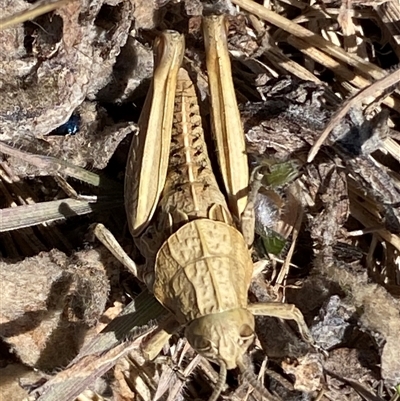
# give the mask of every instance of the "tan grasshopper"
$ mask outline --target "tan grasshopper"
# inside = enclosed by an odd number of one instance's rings
[[[223,16],[212,16],[204,19],[203,23],[212,111],[212,126],[226,198],[218,185],[208,156],[195,89],[187,71],[181,67],[184,51],[184,36],[174,31],[166,31],[156,40],[154,75],[139,123],[140,132],[133,140],[128,161],[125,184],[125,202],[129,227],[136,244],[146,259],[146,267],[137,270],[136,265],[114,249],[114,253],[147,285],[161,304],[170,311],[179,327],[184,326],[187,340],[199,354],[221,366],[220,378],[210,400],[217,400],[226,378],[226,370],[239,367],[243,374],[247,371],[242,358],[255,338],[254,314],[295,320],[304,339],[312,343],[312,339],[301,313],[294,305],[275,303],[249,305],[247,295],[253,271],[253,265],[248,245],[253,241],[252,202],[248,202],[249,172],[243,132],[232,81],[224,20]],[[149,343],[145,351],[149,358],[155,358],[169,334],[163,332],[160,338]],[[270,397],[264,388],[263,395]]]

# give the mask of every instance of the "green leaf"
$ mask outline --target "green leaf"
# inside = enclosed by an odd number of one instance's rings
[[[285,247],[287,242],[284,237],[275,232],[274,234],[262,238],[264,246],[267,252],[271,254],[277,255],[277,256],[281,254]]]
[[[272,188],[276,188],[287,184],[291,182],[299,176],[299,170],[297,164],[293,161],[289,161],[285,162],[281,162],[273,164],[268,164],[269,172],[265,174],[262,183],[267,187]]]

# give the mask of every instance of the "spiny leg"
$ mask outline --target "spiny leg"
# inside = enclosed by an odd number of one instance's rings
[[[298,327],[303,340],[313,345],[316,344],[305,322],[303,315],[300,310],[291,304],[275,303],[257,303],[255,304],[248,304],[248,310],[254,315],[259,315],[280,318],[286,320],[294,320]]]

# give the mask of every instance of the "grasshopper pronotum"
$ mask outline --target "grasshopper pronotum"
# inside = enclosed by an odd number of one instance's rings
[[[234,91],[223,16],[210,16],[203,20],[212,110],[211,116],[219,163],[227,200],[219,188],[207,152],[195,90],[186,70],[181,67],[184,50],[184,36],[174,31],[164,32],[156,42],[154,76],[139,123],[140,131],[133,141],[128,162],[125,184],[125,203],[129,227],[136,244],[146,259],[146,266],[140,270],[131,262],[130,269],[143,280],[161,304],[171,312],[179,327],[185,326],[185,334],[192,347],[203,356],[221,365],[220,378],[210,400],[217,400],[224,383],[227,369],[238,368],[250,378],[242,358],[255,337],[254,315],[265,315],[295,320],[304,339],[313,342],[300,311],[292,305],[275,303],[261,304],[248,304],[247,295],[253,271],[253,266],[248,246],[252,242],[251,215],[251,202],[247,198],[249,176],[244,137]],[[149,358],[155,358],[163,342],[158,338],[158,346],[150,341],[145,351]],[[267,398],[271,395],[255,385]]]

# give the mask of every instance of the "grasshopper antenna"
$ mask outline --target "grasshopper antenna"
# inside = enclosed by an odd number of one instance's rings
[[[208,401],[217,401],[218,398],[222,391],[223,386],[226,382],[227,372],[226,364],[221,361],[220,368],[219,376],[216,384],[215,385],[213,392],[211,396]]]
[[[269,401],[282,401],[281,399],[276,397],[272,394],[259,382],[254,374],[249,367],[246,367],[243,362],[244,361],[238,360],[237,365],[241,372],[242,378],[248,383],[265,399]]]

